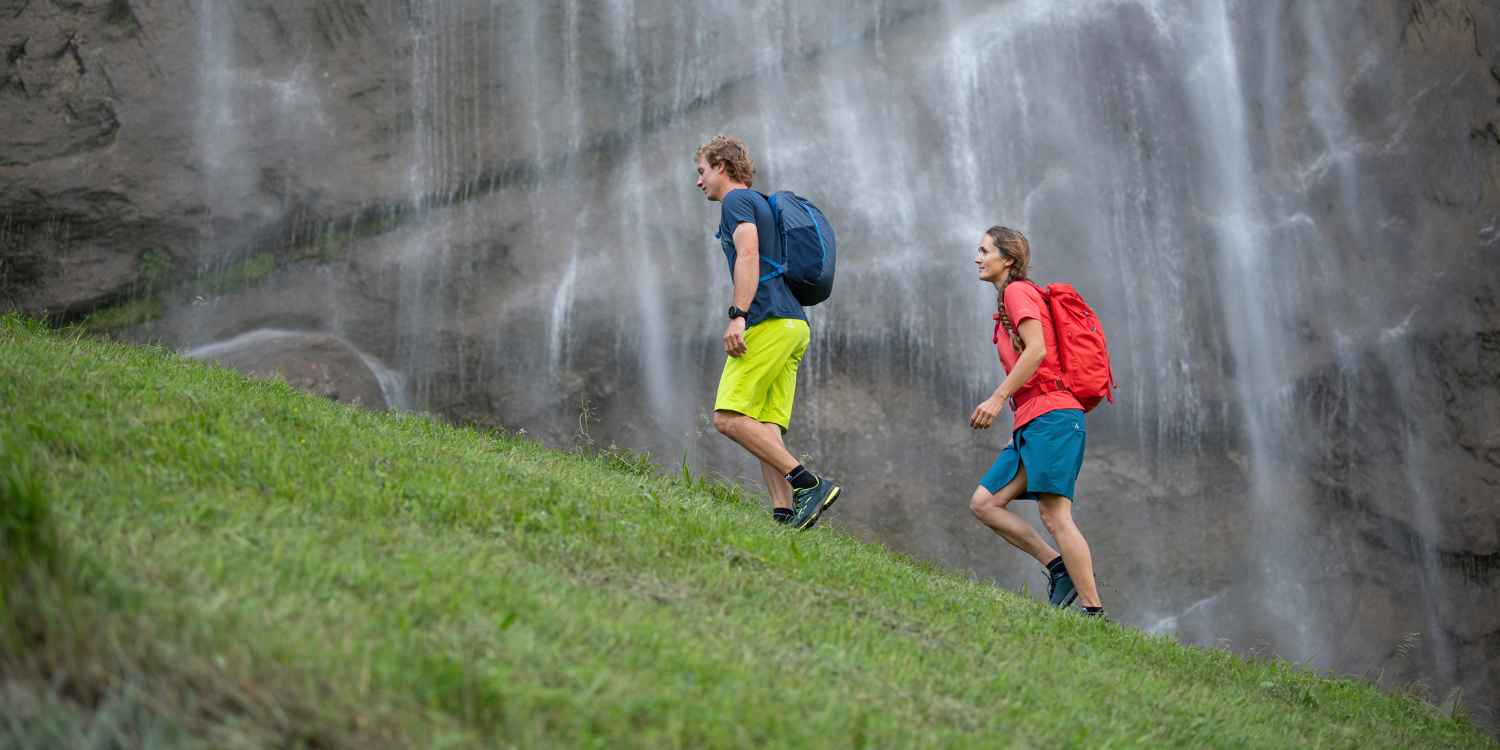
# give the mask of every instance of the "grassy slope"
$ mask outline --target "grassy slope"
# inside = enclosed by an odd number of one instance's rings
[[[14,687],[0,744],[41,744],[110,731],[160,744],[311,744],[642,746],[1258,746],[1494,746],[1484,734],[1416,699],[1389,696],[1361,682],[1323,678],[1275,661],[1251,661],[1063,613],[822,528],[805,534],[773,528],[757,504],[726,485],[660,475],[634,457],[561,454],[527,441],[457,428],[429,419],[361,411],[163,353],[49,333],[10,317],[0,332],[0,491],[43,496],[72,560],[63,579],[25,589],[6,581],[24,640],[9,639],[6,661],[27,690]]]

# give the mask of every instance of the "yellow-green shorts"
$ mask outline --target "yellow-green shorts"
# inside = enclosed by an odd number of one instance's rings
[[[728,411],[746,415],[760,422],[777,424],[785,432],[789,426],[795,394],[797,369],[810,341],[810,330],[806,320],[770,318],[748,328],[744,334],[746,351],[742,356],[726,358],[715,401],[714,411]]]

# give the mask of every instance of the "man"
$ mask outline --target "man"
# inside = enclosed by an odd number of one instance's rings
[[[784,254],[770,206],[762,195],[752,190],[754,167],[745,144],[738,138],[718,135],[697,150],[697,185],[709,201],[721,202],[721,219],[717,234],[728,262],[733,288],[723,344],[727,356],[715,401],[714,423],[717,430],[759,459],[773,507],[773,519],[800,529],[810,529],[839,496],[841,487],[803,467],[784,446],[781,435],[788,429],[794,400],[797,369],[809,343],[810,333],[805,313],[780,276],[761,281],[761,256],[782,261]]]

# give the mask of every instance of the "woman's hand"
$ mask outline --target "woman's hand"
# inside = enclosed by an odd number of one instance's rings
[[[747,350],[743,337],[746,327],[745,317],[738,317],[730,320],[723,337],[724,350],[728,356],[737,358],[743,355]]]
[[[975,429],[988,429],[992,424],[1003,408],[1004,402],[990,398],[978,405],[971,415],[969,422],[971,427]]]

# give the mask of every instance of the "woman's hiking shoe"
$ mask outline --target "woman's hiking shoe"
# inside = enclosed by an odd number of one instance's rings
[[[835,502],[842,489],[825,478],[819,476],[817,484],[810,488],[793,490],[795,513],[791,523],[798,530],[808,529],[815,525],[822,513]]]
[[[1071,605],[1077,597],[1077,591],[1071,578],[1065,568],[1059,565],[1056,569],[1049,571],[1048,596],[1050,605],[1054,607],[1065,608]]]

